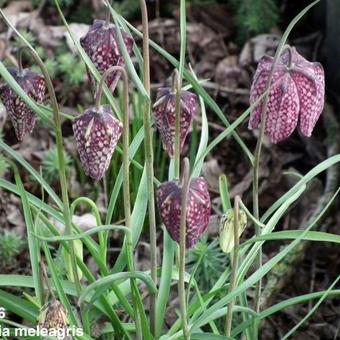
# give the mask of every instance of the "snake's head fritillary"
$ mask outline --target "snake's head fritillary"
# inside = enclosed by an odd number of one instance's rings
[[[195,245],[200,236],[204,233],[208,226],[211,209],[211,201],[206,180],[202,178],[193,178],[190,183],[188,197],[186,219],[186,247],[190,248]],[[157,197],[158,209],[163,222],[171,237],[171,238],[179,243],[180,235],[181,203],[181,199],[182,187],[178,181],[170,181],[161,184],[157,191]]]
[[[324,106],[325,86],[324,70],[321,64],[316,62],[309,62],[297,52],[295,48],[291,48],[284,53],[280,57],[273,73],[272,82],[267,109],[265,133],[268,135],[273,143],[277,143],[289,137],[298,125],[303,135],[310,137],[317,121],[321,114]],[[265,55],[259,62],[254,78],[250,94],[250,103],[252,104],[265,92],[269,76],[273,62],[273,58]],[[249,123],[249,128],[253,129],[258,128],[261,121],[261,115],[263,103],[262,100],[252,112]]]
[[[102,105],[98,110],[94,107],[91,107],[73,121],[73,129],[80,158],[86,174],[96,180],[102,179],[110,164],[113,153],[122,133],[122,123],[112,116],[112,110],[110,105]]]
[[[36,121],[36,115],[18,95],[14,91],[10,86],[5,83],[0,83],[0,98],[4,105],[11,120],[15,130],[16,135],[19,141],[22,141],[24,137],[32,132]],[[46,89],[45,82],[43,76],[30,71],[29,69],[25,69],[21,72],[16,68],[9,68],[8,71],[27,95],[37,102],[42,104]]]
[[[103,20],[95,20],[86,35],[80,39],[80,43],[91,60],[101,75],[108,69],[113,66],[125,66],[125,62],[119,47],[119,43],[118,34],[116,26]],[[113,92],[120,77],[120,72],[114,72],[108,76],[105,82],[112,92]],[[122,32],[123,39],[129,55],[131,55],[133,50],[133,44],[134,42],[131,36],[124,32]],[[88,76],[94,89],[95,87],[95,81],[88,69]]]
[[[164,148],[171,158],[174,156],[175,135],[176,125],[176,93],[170,88],[160,88],[157,92],[156,102],[154,106],[154,114],[155,124],[160,134]],[[182,151],[187,136],[191,127],[194,115],[196,112],[198,107],[197,96],[191,92],[182,90],[180,97],[180,150]]]

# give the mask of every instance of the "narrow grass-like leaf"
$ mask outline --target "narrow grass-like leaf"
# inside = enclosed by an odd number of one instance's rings
[[[117,29],[120,50],[123,56],[124,60],[126,66],[131,79],[135,85],[142,96],[149,100],[149,97],[142,82],[139,77],[135,69],[132,61],[128,52],[122,36],[121,30],[117,19],[117,15],[115,11],[113,11],[113,10],[109,3],[106,3],[109,7],[113,17],[115,25]]]
[[[310,231],[304,234],[304,230],[288,230],[286,231],[281,231],[259,236],[251,239],[241,244],[240,247],[256,242],[263,241],[270,241],[277,240],[279,241],[284,240],[295,239],[299,237],[303,234],[302,240],[314,241],[321,242],[340,243],[340,235],[323,232],[314,231]]]
[[[115,206],[123,181],[123,166],[121,166],[118,175],[115,180],[115,184],[111,194],[107,210],[105,224],[110,224],[111,222]],[[138,132],[134,137],[129,147],[129,157],[131,161],[135,156],[144,138],[144,129],[140,128]]]
[[[219,178],[219,190],[222,203],[223,211],[225,212],[230,209],[231,209],[231,204],[229,192],[228,187],[228,183],[226,175],[221,175]]]
[[[205,311],[195,322],[193,325],[194,330],[197,327],[201,327],[207,323],[205,321],[208,316],[213,313],[227,304],[228,302],[253,285],[260,279],[263,277],[278,263],[300,242],[304,234],[302,234],[267,262],[248,278],[236,287],[237,288],[226,296],[222,298],[212,306]],[[304,230],[304,233],[307,233],[319,220],[332,203],[339,192],[340,188],[339,188],[324,208],[311,224]]]
[[[286,212],[293,203],[301,196],[305,189],[305,186],[301,186],[299,190],[288,198],[277,210],[262,230],[261,233],[266,234],[270,233],[274,229],[278,222],[281,218]],[[243,259],[238,271],[238,282],[241,282],[255,259],[257,254],[264,241],[255,243],[248,253],[244,259]],[[247,247],[243,247],[245,248],[241,249],[240,256],[247,250]]]
[[[150,276],[142,272],[122,272],[120,273],[112,274],[100,279],[86,287],[83,291],[80,297],[79,302],[80,304],[86,297],[90,291],[99,289],[104,286],[108,287],[112,285],[112,282],[134,278],[138,279],[144,282],[148,289],[150,294],[154,294],[157,292],[157,288],[155,284],[152,280]]]
[[[294,305],[299,304],[305,303],[313,300],[318,299],[326,295],[327,298],[338,297],[340,296],[340,289],[337,290],[323,291],[311,293],[287,299],[272,306],[264,310],[258,314],[256,318],[256,322],[259,322],[264,319],[274,314]],[[244,331],[253,321],[252,319],[242,323],[235,328],[232,333],[232,336],[236,336]]]
[[[200,107],[201,111],[201,119],[202,123],[201,128],[201,132],[200,141],[196,156],[194,163],[194,167],[192,171],[192,175],[190,175],[194,178],[199,176],[201,172],[204,160],[205,151],[207,148],[209,136],[209,129],[208,122],[205,105],[203,98],[199,96]],[[195,77],[197,80],[196,76]]]
[[[58,211],[52,207],[48,205],[35,196],[30,193],[29,194],[26,190],[26,195],[30,204],[34,205],[35,207],[39,207],[43,211],[55,219],[61,222],[64,222],[62,213]],[[20,196],[20,193],[16,185],[2,178],[0,178],[0,187],[1,187],[19,196]]]
[[[320,298],[317,302],[310,310],[306,315],[306,316],[299,321],[293,328],[282,337],[282,340],[286,340],[287,339],[299,328],[310,318],[321,304],[327,297],[329,293],[335,285],[336,285],[340,278],[340,276],[338,276]]]
[[[34,225],[30,207],[22,181],[17,168],[14,162],[8,160],[11,164],[13,169],[15,180],[20,196],[23,209],[24,216],[27,232],[27,236],[32,273],[34,281],[35,293],[41,306],[43,302],[43,288],[40,275],[40,267],[39,263],[40,259],[40,250],[39,243],[32,235],[35,231],[35,227]]]
[[[65,308],[66,309],[68,314],[68,318],[73,325],[75,326],[79,326],[78,322],[75,316],[70,303],[64,290],[59,279],[56,267],[54,263],[49,249],[46,243],[44,242],[43,241],[42,246],[45,254],[46,260],[49,270],[51,274],[52,281],[58,296],[62,304]]]
[[[35,169],[25,160],[23,158],[19,153],[15,151],[9,146],[0,139],[0,149],[3,149],[7,154],[13,158],[19,163],[34,177],[37,182],[41,184],[46,191],[54,201],[61,210],[63,206],[62,203],[60,199],[57,195],[52,188]]]
[[[103,225],[101,226],[95,227],[83,233],[76,234],[51,237],[46,237],[35,234],[33,235],[36,237],[41,240],[48,242],[52,242],[69,241],[82,239],[88,236],[99,233],[99,232],[111,230],[118,230],[126,232],[124,233],[131,232],[130,229],[124,226],[112,225]]]
[[[137,195],[134,206],[131,216],[131,222],[132,236],[133,248],[135,247],[140,237],[143,227],[147,209],[147,200],[145,199],[147,196],[147,179],[146,172],[144,169],[143,173],[138,190]],[[117,273],[123,270],[126,264],[126,256],[125,247],[123,247],[111,272],[113,273]]]
[[[59,14],[65,26],[68,31],[73,42],[80,56],[85,63],[89,70],[98,83],[102,77],[101,76],[94,65],[91,60],[81,46],[79,42],[70,28],[64,16],[59,4],[58,0],[55,0],[55,4],[57,8]],[[103,89],[106,96],[109,102],[112,107],[114,112],[121,121],[122,115],[120,108],[108,87],[104,83]]]
[[[31,303],[19,297],[1,290],[0,291],[0,306],[4,308],[7,312],[10,311],[28,321],[34,324],[37,322],[39,312],[38,308]]]
[[[326,170],[340,161],[340,155],[338,154],[331,157],[320,163],[312,169],[302,178],[287,192],[283,195],[265,212],[261,218],[261,222],[266,221],[277,208],[302,186],[306,184],[311,181],[311,180],[322,172]]]
[[[158,294],[156,302],[157,317],[156,322],[156,337],[160,337],[165,318],[166,307],[168,302],[171,285],[172,271],[173,264],[174,260],[174,255],[176,244],[171,238],[165,227],[163,225],[163,255],[161,271],[161,275]]]

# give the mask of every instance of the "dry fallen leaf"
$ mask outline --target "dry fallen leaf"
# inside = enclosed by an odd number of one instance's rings
[[[241,66],[245,66],[254,63],[258,63],[261,58],[266,54],[273,55],[275,51],[278,46],[280,40],[280,36],[276,34],[261,34],[247,41],[242,50],[239,57],[239,62]]]
[[[209,186],[209,189],[213,191],[218,191],[219,187],[219,176],[224,173],[223,172],[219,165],[217,160],[216,159],[212,159],[204,163],[202,169],[202,173],[204,177],[207,181]]]

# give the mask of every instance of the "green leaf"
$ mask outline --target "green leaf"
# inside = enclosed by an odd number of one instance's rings
[[[100,279],[86,287],[83,291],[80,297],[79,302],[80,303],[84,300],[87,295],[92,291],[90,290],[96,290],[102,288],[103,286],[107,288],[112,285],[112,282],[134,278],[138,279],[144,282],[148,289],[150,294],[156,294],[157,288],[155,284],[152,280],[150,276],[142,272],[122,272],[120,273],[112,274]]]
[[[52,188],[43,178],[27,161],[23,159],[21,155],[15,151],[9,146],[1,140],[0,141],[0,149],[3,149],[7,154],[13,158],[25,168],[33,177],[37,182],[41,184],[46,191],[54,201],[61,210],[63,206],[63,205],[60,199],[57,195]]]
[[[36,324],[39,312],[39,309],[31,303],[15,295],[6,292],[0,289],[0,306],[6,309],[6,311],[10,311],[26,320],[32,324]],[[12,282],[8,285],[12,286]]]

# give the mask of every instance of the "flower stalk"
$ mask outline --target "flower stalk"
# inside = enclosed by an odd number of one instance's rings
[[[151,101],[150,96],[151,92],[150,79],[150,66],[149,43],[149,35],[148,14],[146,2],[145,0],[140,0],[140,4],[142,17],[143,37],[143,48],[144,70],[144,86],[149,98],[145,98],[143,119],[144,131],[145,162],[147,178],[148,196],[149,229],[150,231],[150,255],[151,277],[153,281],[157,284],[157,262],[156,253],[157,249],[156,242],[156,228],[155,209],[154,186],[153,180],[154,176],[153,161],[152,131],[151,124]],[[150,328],[153,335],[156,335],[156,301],[155,296],[150,296]]]
[[[266,85],[266,93],[264,97],[261,115],[260,132],[257,141],[254,156],[253,179],[253,187],[252,191],[253,199],[253,214],[255,219],[259,220],[259,175],[261,156],[261,152],[262,148],[263,140],[265,134],[267,115],[267,108],[269,100],[270,89],[272,84],[272,78],[277,64],[280,56],[283,51],[278,50],[275,55]],[[260,304],[262,284],[262,280],[259,280],[256,285],[255,298],[255,311],[259,312],[260,308]],[[259,269],[262,265],[262,248],[260,248],[258,254],[256,262],[256,268]],[[260,236],[261,232],[261,228],[255,223],[255,230],[256,236]]]
[[[233,224],[234,230],[233,234],[234,238],[234,244],[232,264],[232,269],[229,290],[229,294],[235,289],[236,285],[237,278],[237,274],[239,259],[239,243],[240,227],[241,229],[240,222],[240,197],[237,195],[234,200],[234,222]],[[236,299],[232,299],[228,305],[225,328],[225,335],[229,338],[231,335],[231,330],[233,314],[233,307]]]
[[[123,116],[123,174],[124,178],[123,183],[124,212],[125,218],[125,226],[131,231],[131,210],[130,189],[129,166],[130,168],[129,151],[129,99],[128,76],[124,67],[120,66],[112,66],[107,70],[105,71],[98,86],[95,104],[96,110],[100,110],[100,103],[106,78],[113,73],[121,73],[123,84],[123,97],[124,101]],[[136,279],[131,277],[131,290],[134,296],[133,300],[135,315],[136,333],[138,338],[142,333],[141,328],[142,330],[138,306],[137,307],[136,299],[139,294]],[[128,268],[131,273],[135,272],[133,257],[133,249],[132,232],[126,233],[126,242],[127,262]],[[105,241],[107,244],[107,235]]]
[[[26,46],[23,47],[18,50],[18,59],[21,63],[23,49],[27,48],[33,58],[40,68],[43,74],[49,94],[53,110],[54,127],[55,131],[58,157],[60,183],[63,206],[63,213],[65,225],[65,235],[72,235],[72,224],[69,203],[65,161],[64,156],[64,150],[61,123],[61,118],[58,104],[52,82],[46,67],[37,52]],[[80,296],[81,289],[76,262],[73,241],[69,241],[69,245],[71,262],[71,269],[78,297]]]
[[[190,163],[188,158],[183,159],[181,182],[182,187],[181,200],[181,208],[180,231],[179,261],[179,275],[178,290],[180,303],[180,307],[182,320],[182,325],[183,335],[185,340],[190,339],[188,327],[187,316],[187,310],[184,278],[185,272],[186,245],[186,233],[187,211],[188,196],[190,183]]]
[[[172,84],[172,88],[175,93],[176,93],[175,120],[175,132],[174,155],[174,162],[175,174],[175,178],[179,178],[180,172],[180,152],[181,154],[180,147],[181,142],[180,121],[180,115],[181,111],[180,107],[181,97],[181,80],[178,73],[177,69],[175,69],[173,75]]]

